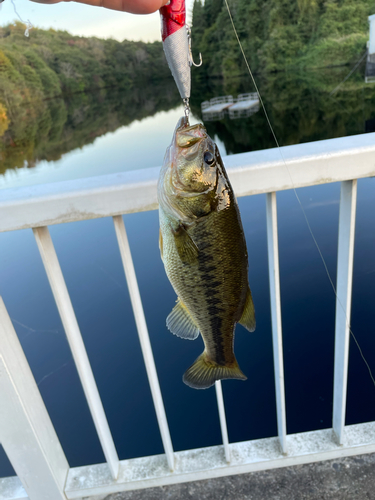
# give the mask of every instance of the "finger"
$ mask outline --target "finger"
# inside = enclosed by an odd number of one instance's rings
[[[138,1],[131,0],[74,0],[80,3],[96,6],[104,7],[109,9],[128,12],[135,14],[149,14],[154,12],[158,10],[170,0],[136,0]],[[56,0],[48,0],[44,3],[55,3]],[[70,0],[63,0],[66,1],[72,1]]]
[[[62,0],[30,0],[36,3],[49,4],[53,4],[58,3]]]

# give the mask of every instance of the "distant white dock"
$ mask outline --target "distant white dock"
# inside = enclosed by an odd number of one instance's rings
[[[203,120],[208,121],[221,120],[227,112],[230,119],[242,118],[247,117],[255,113],[259,110],[259,99],[257,93],[247,93],[241,94],[235,99],[230,95],[228,96],[222,96],[214,98],[209,101],[205,101],[201,103],[201,108]]]
[[[233,96],[229,95],[230,96],[222,96],[214,98],[209,101],[205,101],[201,103],[201,109],[204,120],[209,121],[218,120],[223,118],[227,109],[234,104]]]

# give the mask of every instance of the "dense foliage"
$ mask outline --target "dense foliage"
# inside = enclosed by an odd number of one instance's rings
[[[20,22],[0,28],[0,173],[9,168],[33,166],[42,159],[55,160],[66,152],[91,142],[97,137],[132,121],[178,105],[180,100],[165,60],[160,42],[147,43],[78,37],[62,31],[32,29],[29,39],[23,35],[25,28]],[[368,15],[375,13],[375,0],[228,0],[237,30],[253,71],[261,74],[262,94],[269,106],[270,113],[277,109],[276,125],[279,117],[293,125],[293,116],[310,116],[312,129],[308,139],[320,138],[321,127],[318,115],[333,102],[327,95],[340,80],[339,75],[329,88],[325,79],[303,73],[308,69],[355,63],[364,54],[368,33]],[[249,79],[245,85],[239,77],[247,71],[233,31],[224,0],[195,0],[193,11],[193,50],[196,61],[198,50],[203,54],[204,65],[193,70],[192,108],[196,116],[200,115],[200,102],[222,94],[236,94],[254,90]],[[247,128],[228,121],[208,125],[209,132],[223,138],[230,152],[266,147],[267,133],[262,132],[259,138],[240,137]],[[295,128],[288,126],[289,135],[284,143],[302,142],[301,131],[306,129],[297,124]],[[332,108],[332,122],[326,123],[340,134],[337,120],[344,125],[333,103]],[[305,102],[306,110],[300,114],[290,101],[291,89],[295,92],[296,102]],[[287,69],[288,76],[273,78],[270,72]],[[364,98],[373,100],[371,91],[365,91]],[[355,91],[363,87],[358,80]],[[260,121],[260,114],[253,121]]]
[[[262,72],[267,71],[283,70],[291,65],[310,68],[341,65],[350,63],[358,59],[365,50],[369,31],[368,16],[375,13],[375,0],[228,0],[233,19],[244,49],[253,70]],[[229,78],[242,73],[246,70],[232,27],[224,0],[195,0],[193,11],[193,35],[194,53],[201,52],[205,62],[200,71],[195,72],[202,76],[217,76]]]
[[[33,165],[41,159],[56,160],[65,152],[93,141],[97,136],[163,109],[167,109],[176,104],[178,100],[160,42],[147,43],[76,37],[66,32],[50,30],[33,29],[29,38],[24,36],[25,27],[19,23],[0,28],[0,138],[0,173],[9,168]],[[163,92],[160,87],[166,78],[170,91]]]
[[[346,67],[333,68],[311,71],[288,71],[257,76],[257,83],[271,123],[281,146],[321,140],[329,138],[340,137],[375,131],[375,85],[364,83],[364,62],[358,69],[344,84],[343,82],[351,70]],[[228,116],[218,121],[204,122],[211,137],[218,137],[225,145],[227,153],[238,153],[275,147],[275,141],[263,112],[259,111],[250,117],[232,120]],[[238,78],[232,78],[226,81],[220,78],[195,82],[193,90],[192,110],[197,117],[200,113],[201,101],[217,96],[228,94],[235,95],[248,91],[252,81],[248,74]]]
[[[227,0],[243,48],[253,72],[257,74],[257,81],[272,123],[281,144],[285,145],[364,132],[375,109],[374,87],[364,86],[363,70],[364,61],[357,72],[335,95],[330,94],[348,74],[349,69],[344,65],[353,65],[364,56],[369,35],[368,16],[375,13],[375,0]],[[229,94],[235,96],[241,93],[255,91],[234,33],[224,0],[195,0],[193,11],[193,50],[195,61],[201,51],[204,64],[193,71],[192,107],[195,114],[200,114],[200,102],[216,96]],[[218,137],[224,142],[229,153],[274,147],[275,143],[263,113],[258,113],[249,118],[240,120],[226,119],[206,124],[210,135]]]

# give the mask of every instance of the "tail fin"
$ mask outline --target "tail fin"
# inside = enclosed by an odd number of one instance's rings
[[[226,379],[235,379],[246,380],[247,378],[240,369],[236,360],[229,366],[225,366],[219,365],[209,359],[205,351],[196,359],[196,360],[191,367],[187,370],[183,376],[183,382],[190,387],[197,389],[205,389],[211,387],[217,380]]]

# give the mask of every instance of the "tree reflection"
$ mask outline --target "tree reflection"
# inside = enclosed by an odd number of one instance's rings
[[[167,111],[181,104],[179,95],[171,78],[161,82],[124,89],[109,88],[90,92],[78,92],[63,98],[51,98],[28,101],[13,109],[13,116],[8,116],[0,107],[0,131],[2,135],[0,142],[0,174],[10,168],[33,167],[41,160],[56,161],[65,153],[91,143],[98,137],[161,111]],[[375,115],[375,85],[364,84],[363,66],[332,95],[332,92],[350,71],[345,67],[312,72],[272,74],[258,77],[258,85],[271,122],[281,146],[350,135],[373,131],[372,123]],[[213,137],[217,136],[225,145],[228,154],[257,150],[275,147],[275,142],[262,109],[248,118],[232,120],[227,117],[219,121],[205,123],[209,134]],[[191,107],[195,116],[201,117],[200,102],[221,95],[231,94],[235,97],[240,93],[254,91],[249,77],[226,79],[208,79],[200,80],[193,74]]]
[[[146,87],[134,87],[130,90],[111,88],[85,93],[72,94],[65,98],[53,98],[42,101],[38,107],[39,113],[35,112],[35,108],[20,107],[17,111],[17,116],[7,122],[0,140],[0,174],[11,168],[34,167],[40,160],[55,161],[60,159],[63,154],[91,143],[98,137],[146,117],[151,116],[160,111],[166,111],[180,104],[179,94],[170,80],[164,83],[150,85]]]
[[[375,116],[375,85],[364,84],[363,66],[332,94],[333,90],[341,83],[350,71],[348,67],[327,69],[311,72],[276,73],[257,77],[260,92],[273,128],[281,146],[364,133],[371,130],[365,123]],[[227,117],[219,121],[205,123],[210,136],[216,136],[224,143],[228,153],[230,154],[275,147],[275,141],[262,109],[259,112],[247,118],[232,120]],[[192,110],[196,116],[201,116],[200,102],[222,95],[231,95],[235,97],[241,93],[255,91],[249,76],[227,80],[214,79],[210,81],[195,78],[192,96]]]

